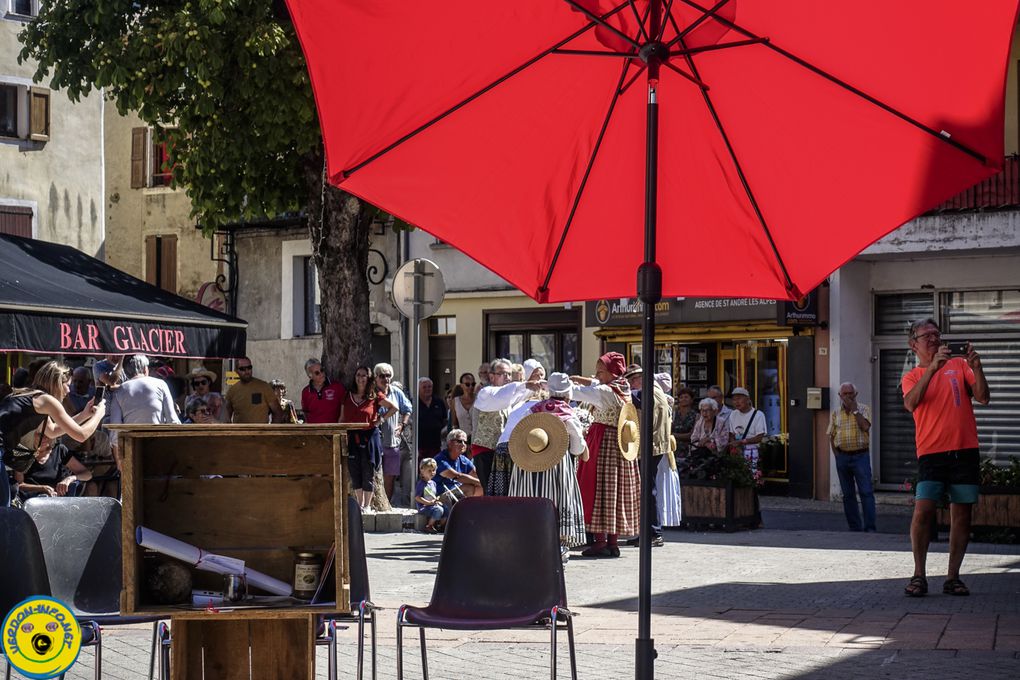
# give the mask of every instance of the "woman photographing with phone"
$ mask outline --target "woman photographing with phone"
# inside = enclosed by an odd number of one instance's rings
[[[18,390],[0,402],[0,460],[6,462],[9,455],[20,443],[23,437],[43,425],[41,432],[43,436],[52,439],[64,434],[79,442],[89,439],[101,422],[106,412],[105,402],[90,401],[79,415],[72,418],[64,408],[62,402],[68,393],[71,373],[67,366],[57,361],[50,361],[41,367],[36,374],[31,387]],[[6,470],[0,476],[0,507],[8,507],[11,501],[11,492],[9,479]]]

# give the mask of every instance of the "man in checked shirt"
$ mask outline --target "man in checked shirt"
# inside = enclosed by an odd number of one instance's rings
[[[837,472],[842,492],[844,511],[850,531],[876,531],[876,510],[870,454],[870,444],[871,415],[869,406],[857,403],[857,391],[853,383],[845,382],[839,387],[840,407],[831,413],[828,431],[831,447],[835,456]],[[863,510],[863,525],[857,499],[859,493]]]

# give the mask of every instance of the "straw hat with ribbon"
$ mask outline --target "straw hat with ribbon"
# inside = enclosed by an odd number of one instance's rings
[[[217,378],[217,374],[201,366],[193,369],[185,376],[189,383],[192,379],[199,378],[209,379],[210,385],[215,382]]]
[[[510,455],[515,465],[523,470],[530,472],[541,472],[549,470],[556,466],[567,452],[569,444],[569,435],[565,424],[558,416],[545,412],[528,414],[514,427],[508,443]]]
[[[671,470],[677,470],[675,455],[677,448],[677,441],[674,435],[671,434],[669,438],[669,448],[666,454],[668,464]]]
[[[619,448],[625,460],[632,461],[638,458],[640,446],[640,418],[638,409],[630,402],[626,402],[623,406],[619,417],[617,435]]]

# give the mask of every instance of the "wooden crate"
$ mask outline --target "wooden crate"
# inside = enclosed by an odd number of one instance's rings
[[[754,488],[734,487],[732,481],[716,481],[683,479],[680,483],[681,487],[682,513],[682,527],[694,529],[721,529],[725,531],[733,531],[743,528],[756,528],[761,520],[755,508]]]
[[[975,527],[1004,528],[1020,528],[1020,493],[1013,489],[1006,489],[998,487],[982,487],[978,501],[972,512],[971,526]],[[938,510],[938,520],[941,526],[948,527],[950,523],[950,512],[948,508]]]
[[[270,610],[281,616],[349,611],[349,569],[346,534],[347,520],[346,485],[346,428],[340,425],[127,425],[110,427],[118,431],[123,462],[123,584],[121,610],[124,614],[168,615],[176,618],[214,616],[219,620],[258,618],[250,607],[220,612],[187,611],[178,606],[156,605],[146,593],[144,577],[145,550],[136,544],[135,529],[141,525],[211,552],[245,560],[246,565],[288,583],[293,583],[294,550],[309,550],[324,554],[335,540],[338,548],[334,581],[326,586],[335,596],[336,607],[326,609],[302,605]],[[222,576],[195,570],[195,587],[222,588]]]

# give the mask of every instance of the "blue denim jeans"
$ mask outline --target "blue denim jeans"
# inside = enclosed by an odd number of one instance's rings
[[[868,451],[859,453],[835,453],[836,467],[842,492],[844,511],[850,531],[876,531],[876,510],[870,456]],[[859,493],[863,510],[863,527],[857,497]]]

